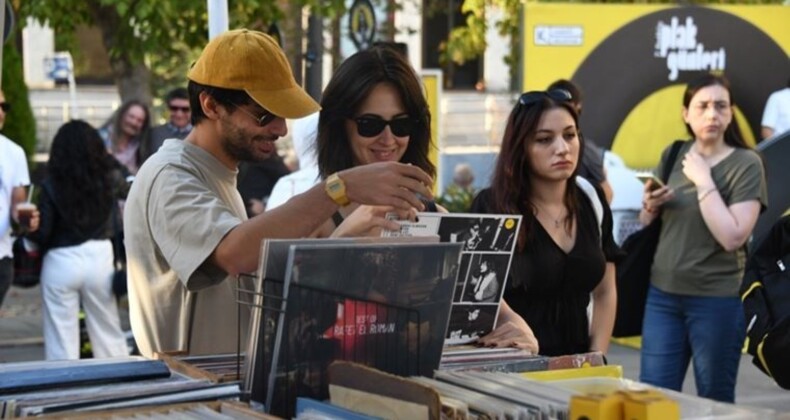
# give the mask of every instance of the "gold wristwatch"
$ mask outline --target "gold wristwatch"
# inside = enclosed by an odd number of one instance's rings
[[[345,182],[340,178],[336,172],[327,178],[325,182],[325,190],[329,197],[336,203],[341,206],[347,206],[350,202],[346,194]]]

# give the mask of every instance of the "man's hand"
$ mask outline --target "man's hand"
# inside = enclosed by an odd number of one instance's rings
[[[412,207],[423,212],[424,206],[417,194],[432,200],[433,196],[430,188],[433,184],[432,178],[416,166],[394,162],[382,162],[359,166],[342,171],[338,174],[345,184],[346,194],[350,201],[362,204],[389,206],[401,211],[409,211]]]

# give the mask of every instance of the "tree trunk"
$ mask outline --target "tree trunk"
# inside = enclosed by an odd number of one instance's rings
[[[110,63],[117,88],[122,102],[132,99],[140,100],[150,108],[152,104],[151,72],[145,63],[143,57],[135,57],[131,52],[126,50],[119,52],[113,51],[119,35],[118,29],[122,19],[115,8],[106,6],[100,6],[94,2],[94,19],[101,31],[104,45],[110,56]]]
[[[338,68],[341,63],[343,59],[341,56],[340,48],[341,38],[341,20],[346,14],[339,14],[332,18],[331,25],[331,37],[332,41],[331,45],[332,67],[333,72]]]
[[[283,49],[290,63],[296,82],[301,85],[303,84],[303,53],[302,42],[304,35],[302,20],[302,9],[301,2],[285,0],[279,0],[279,6],[284,15],[284,19],[281,23],[281,29],[283,36]]]
[[[126,62],[126,60],[118,60],[113,62],[112,67],[116,82],[122,102],[132,99],[136,99],[141,101],[151,107],[152,103],[151,72],[149,68],[143,63],[138,63],[134,64]]]

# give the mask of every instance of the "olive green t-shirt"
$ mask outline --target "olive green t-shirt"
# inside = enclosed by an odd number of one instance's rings
[[[682,172],[682,161],[694,142],[689,141],[682,145],[670,175],[668,184],[674,191],[675,197],[664,205],[662,215],[662,229],[651,273],[651,283],[664,292],[696,296],[737,296],[745,262],[745,247],[728,253],[714,238],[703,219],[697,197],[697,188]],[[737,148],[711,169],[712,178],[726,205],[758,199],[763,210],[767,204],[767,190],[764,170],[760,157],[753,150]],[[669,148],[663,152],[660,168],[664,166]]]

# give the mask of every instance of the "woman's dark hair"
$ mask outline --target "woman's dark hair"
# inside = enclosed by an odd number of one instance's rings
[[[730,83],[726,77],[722,75],[706,74],[689,82],[685,90],[683,98],[683,104],[684,108],[688,109],[691,101],[698,91],[706,87],[718,85],[726,89],[730,97],[730,108],[734,107],[735,103]],[[730,146],[740,148],[751,148],[743,139],[733,110],[733,114],[731,122],[725,130],[724,137],[724,142]],[[696,136],[687,122],[685,125],[688,133],[693,140]]]
[[[205,92],[213,98],[218,103],[231,112],[239,106],[246,105],[254,103],[253,99],[244,91],[203,85],[190,80],[187,87],[191,112],[191,123],[194,127],[207,118],[200,103],[200,93]]]
[[[361,105],[377,85],[386,83],[394,87],[398,92],[409,117],[417,121],[416,127],[410,136],[408,146],[400,162],[409,163],[419,167],[433,177],[436,172],[436,168],[429,158],[429,152],[432,147],[430,125],[430,112],[417,74],[403,56],[392,48],[380,46],[375,46],[369,49],[358,52],[347,59],[339,66],[323,93],[317,138],[317,161],[320,173],[323,179],[331,174],[354,166],[354,157],[346,127],[346,120],[356,115]]]
[[[532,202],[532,191],[530,182],[533,172],[527,152],[528,143],[534,139],[541,117],[549,110],[558,108],[566,110],[572,117],[578,131],[578,116],[571,101],[561,101],[545,95],[540,99],[525,106],[517,102],[508,119],[491,184],[493,211],[504,214],[535,214],[537,209]],[[577,189],[574,180],[581,164],[584,148],[583,137],[579,133],[579,155],[576,167],[568,183],[563,201],[568,213],[565,220],[566,229],[570,229],[577,212]],[[532,218],[526,216],[522,221],[518,239],[519,249],[523,249],[527,237],[532,231]]]
[[[107,151],[98,132],[86,122],[79,120],[73,120],[60,127],[52,142],[48,164],[48,175],[53,188],[58,207],[67,223],[72,224],[86,236],[99,224],[107,220],[115,203],[114,195],[113,170],[118,170],[119,165]]]

